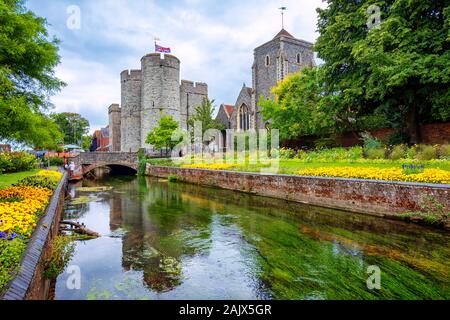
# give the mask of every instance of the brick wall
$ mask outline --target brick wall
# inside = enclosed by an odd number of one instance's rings
[[[422,143],[427,144],[446,144],[450,143],[450,122],[445,123],[440,123],[423,125],[420,128]],[[311,136],[307,137],[303,137],[300,139],[296,139],[288,140],[283,142],[283,147],[291,148],[295,149],[304,146],[314,146],[314,141],[318,139],[318,137]],[[349,147],[361,144],[362,142],[354,133],[344,133],[336,138],[338,144],[344,147]],[[394,129],[385,128],[385,129],[376,130],[370,132],[373,136],[386,143],[387,143],[390,137],[395,131]]]
[[[171,176],[178,176],[184,181],[191,183],[217,187],[303,203],[324,207],[387,217],[394,217],[401,213],[420,210],[420,201],[425,196],[431,196],[444,205],[450,210],[450,186],[442,185],[432,185],[396,182],[310,177],[287,175],[264,175],[253,173],[246,173],[226,171],[212,171],[196,169],[184,169],[169,167],[158,167],[148,165],[147,170],[148,175],[164,178]]]

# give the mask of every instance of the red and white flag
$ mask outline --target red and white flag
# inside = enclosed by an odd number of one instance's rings
[[[164,53],[171,53],[171,49],[169,48],[162,47],[156,44],[155,45],[155,52]]]

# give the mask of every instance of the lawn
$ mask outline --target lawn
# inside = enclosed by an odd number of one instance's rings
[[[340,167],[365,168],[376,168],[381,169],[400,168],[404,165],[423,165],[429,169],[438,169],[450,171],[450,161],[437,160],[427,161],[410,161],[406,160],[402,161],[378,160],[367,160],[347,161],[325,162],[315,161],[307,162],[296,159],[279,159],[279,174],[296,174],[299,170],[322,168]],[[259,172],[261,168],[268,167],[268,165],[260,164],[252,164],[246,163],[245,165],[241,165],[233,168],[227,169],[229,170],[245,172]],[[178,164],[169,160],[149,160],[149,163],[153,165],[170,166],[180,166],[183,164]],[[189,163],[187,160],[185,164]],[[209,163],[206,160],[205,163]]]
[[[39,172],[39,169],[32,169],[34,170],[20,172],[16,173],[6,174],[0,174],[0,189],[6,187],[7,187],[18,182],[18,181],[35,174]]]

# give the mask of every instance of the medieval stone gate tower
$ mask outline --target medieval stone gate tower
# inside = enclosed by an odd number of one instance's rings
[[[174,56],[168,55],[162,60],[160,54],[150,54],[143,57],[141,61],[142,67],[142,79],[141,124],[141,148],[146,148],[151,147],[145,144],[145,140],[147,135],[153,128],[157,126],[162,114],[172,116],[174,120],[181,124],[180,87],[180,60]]]
[[[162,115],[170,115],[177,121],[182,129],[187,129],[189,117],[193,115],[197,106],[201,105],[208,95],[208,86],[204,83],[195,83],[191,81],[182,80],[180,85],[180,60],[172,55],[162,56],[158,53],[146,54],[141,60],[141,70],[126,70],[121,73],[121,109],[114,108],[113,113],[110,112],[110,129],[113,121],[116,129],[111,135],[110,151],[135,152],[142,148],[150,149],[153,147],[145,143],[148,133],[157,126]],[[117,129],[117,122],[120,122],[120,130]]]

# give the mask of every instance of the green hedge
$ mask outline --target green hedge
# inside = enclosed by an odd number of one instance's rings
[[[30,170],[34,168],[36,164],[36,160],[35,156],[24,152],[18,152],[14,153],[0,153],[0,173],[12,173]]]

